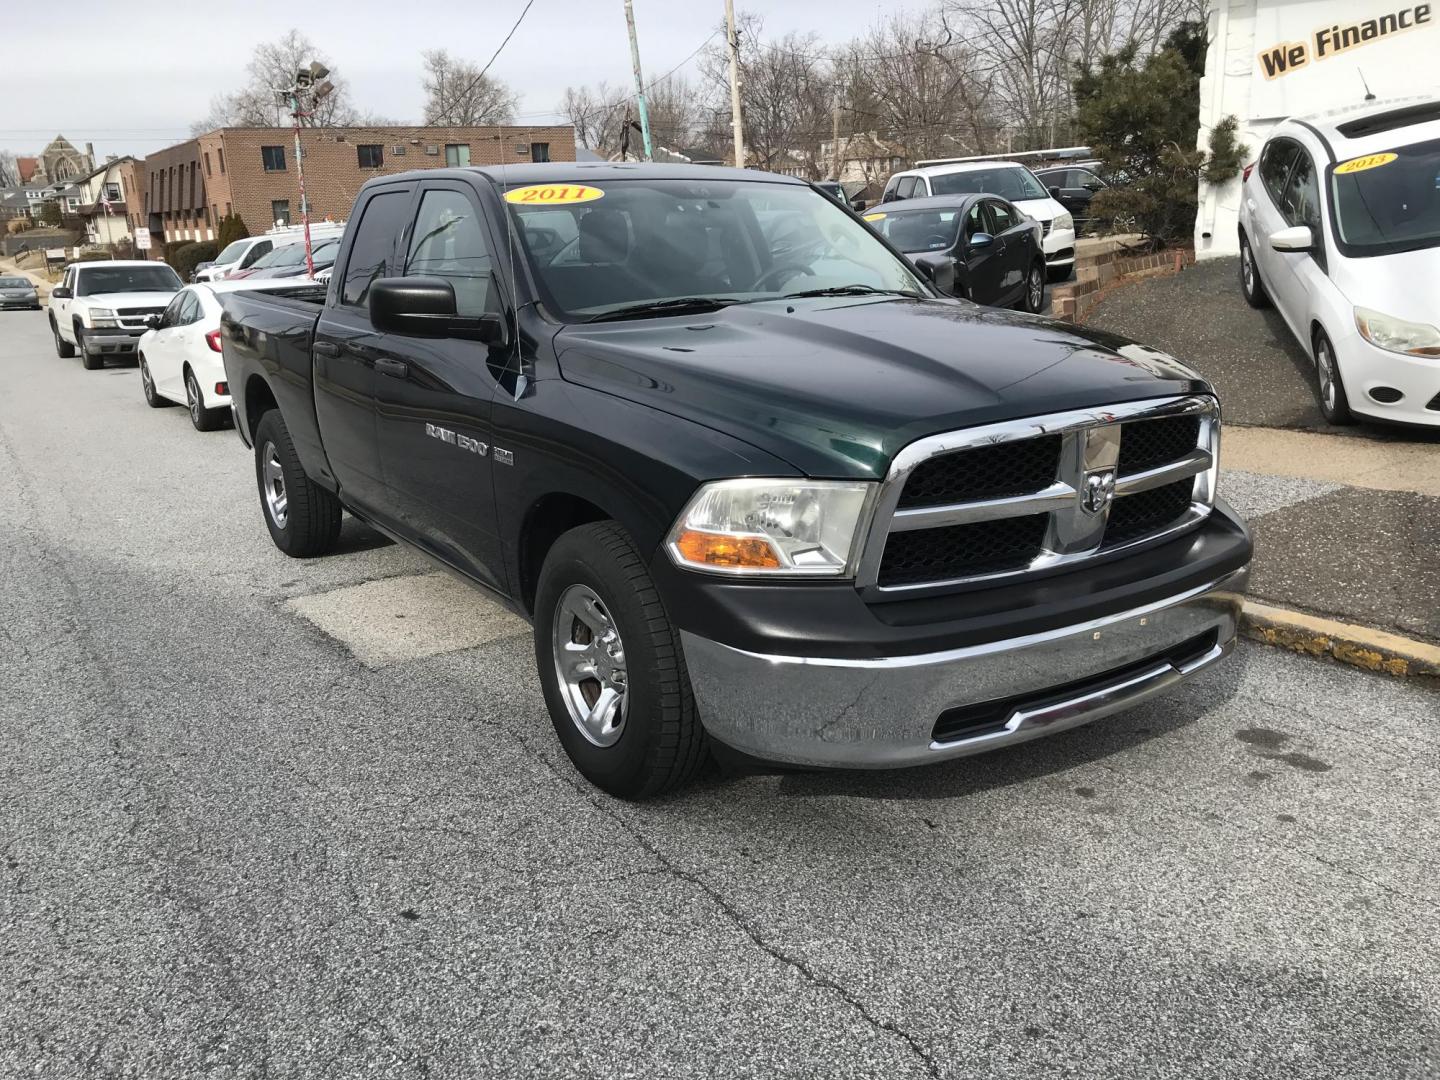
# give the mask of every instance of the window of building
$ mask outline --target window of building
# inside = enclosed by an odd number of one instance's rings
[[[356,146],[358,166],[363,169],[376,169],[383,167],[383,149],[381,145],[375,144],[361,144]]]
[[[189,194],[188,205],[193,208],[197,203],[196,190],[197,163],[192,163],[189,170]]]
[[[551,162],[550,149],[550,144],[547,142],[535,142],[530,144],[531,161],[536,162]]]
[[[462,167],[469,166],[471,161],[469,144],[447,144],[445,148],[446,165],[452,167]]]
[[[273,200],[271,204],[272,208],[271,216],[272,220],[279,224],[290,225],[290,206],[288,200]]]
[[[213,175],[210,155],[208,151],[204,152],[205,173],[208,179]]]
[[[385,276],[387,263],[393,251],[395,238],[406,221],[406,213],[412,192],[407,191],[383,191],[373,196],[364,207],[346,264],[341,295],[341,304],[361,307],[367,302],[369,286],[377,279]]]
[[[227,202],[226,207],[226,216],[230,216],[232,213],[232,204],[229,202]]]
[[[219,170],[221,175],[225,175],[225,161],[223,148],[219,148],[217,151]]]
[[[261,146],[263,167],[265,171],[286,171],[285,150],[284,146]]]
[[[426,192],[422,198],[404,271],[405,275],[435,276],[449,280],[454,288],[457,314],[467,316],[478,316],[498,309],[492,298],[492,261],[484,232],[473,207],[461,192],[436,188]]]
[[[113,183],[106,183],[104,186],[104,193],[107,200],[118,201],[121,197],[121,188],[119,184]]]

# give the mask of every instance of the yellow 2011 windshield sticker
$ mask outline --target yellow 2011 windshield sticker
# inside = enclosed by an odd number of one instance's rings
[[[591,186],[576,184],[549,183],[533,185],[507,191],[503,197],[509,202],[524,205],[543,205],[547,206],[583,203],[603,198],[605,194],[604,190]]]
[[[1349,174],[1368,170],[1386,165],[1396,160],[1398,155],[1392,152],[1385,152],[1358,157],[1345,162],[1337,166],[1335,170],[1336,174]]]
[[[863,220],[872,222],[882,220],[887,216],[886,213],[881,212],[877,213],[873,213],[864,215]]]

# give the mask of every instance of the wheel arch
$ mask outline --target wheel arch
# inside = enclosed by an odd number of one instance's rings
[[[570,492],[554,491],[535,499],[527,509],[519,530],[516,556],[518,576],[518,599],[526,613],[533,614],[540,572],[548,553],[558,539],[573,528],[593,522],[620,519],[592,500]]]
[[[264,413],[280,407],[273,391],[264,377],[256,372],[249,376],[245,384],[243,397],[245,413],[244,420],[249,441],[253,443],[260,420]]]

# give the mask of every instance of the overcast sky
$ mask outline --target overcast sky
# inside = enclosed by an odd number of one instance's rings
[[[0,35],[6,54],[0,77],[0,148],[33,155],[59,131],[79,147],[93,141],[97,155],[144,154],[188,138],[189,124],[206,113],[213,95],[239,87],[253,46],[296,26],[328,53],[333,67],[348,79],[357,109],[418,122],[424,101],[419,78],[421,50],[442,47],[483,65],[522,9],[525,0],[305,0],[301,3],[261,0],[193,5],[137,0],[117,7],[92,0],[73,0],[69,4],[21,3],[7,5]],[[534,0],[531,10],[491,70],[521,93],[521,123],[555,122],[554,109],[567,85],[606,80],[616,85],[631,80],[623,0]],[[644,76],[652,79],[684,60],[723,18],[723,0],[634,0]],[[754,0],[736,6],[764,14],[767,36],[817,29],[828,42],[845,41],[876,23],[881,11],[920,5],[873,0]],[[680,70],[695,76],[694,60]]]

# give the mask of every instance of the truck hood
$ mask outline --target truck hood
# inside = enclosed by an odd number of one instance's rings
[[[87,294],[83,299],[88,305],[116,309],[123,308],[158,307],[163,308],[169,304],[178,290],[171,291],[121,292],[105,294]]]
[[[841,298],[737,305],[712,314],[566,327],[555,341],[564,380],[620,396],[736,436],[788,462],[808,476],[881,478],[898,449],[924,435],[985,423],[1148,398],[1209,391],[1208,385],[1195,373],[1167,355],[1113,335],[1029,315],[981,307],[961,301]]]

